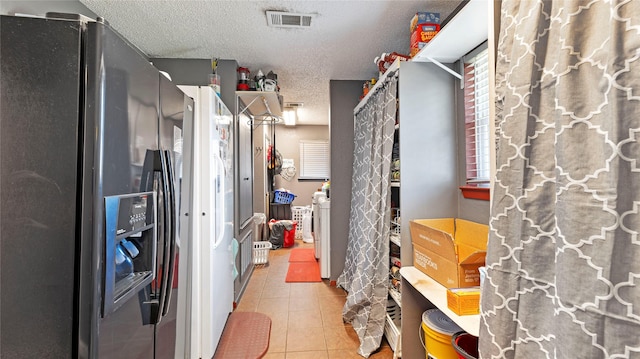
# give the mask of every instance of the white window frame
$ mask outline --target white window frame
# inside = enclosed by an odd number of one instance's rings
[[[489,63],[487,46],[483,45],[464,57],[465,85],[465,152],[467,184],[490,183],[490,146],[489,81]],[[467,87],[472,82],[473,88]],[[470,104],[468,97],[472,97]],[[469,110],[474,112],[469,114]]]
[[[300,167],[298,179],[309,180],[328,180],[330,177],[330,150],[329,141],[300,140],[299,143]]]

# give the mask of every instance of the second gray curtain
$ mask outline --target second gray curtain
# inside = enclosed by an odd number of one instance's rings
[[[640,358],[640,98],[640,1],[535,1],[503,0],[500,38],[497,61],[497,109],[499,148],[497,152],[497,170],[493,192],[491,228],[486,260],[488,271],[483,290],[480,335],[480,358],[530,359],[545,358],[589,359],[612,358]]]

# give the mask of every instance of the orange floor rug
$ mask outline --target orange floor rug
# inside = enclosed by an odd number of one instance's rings
[[[308,262],[312,261],[315,262],[316,260],[315,256],[315,252],[313,248],[297,248],[291,250],[288,262]]]
[[[285,281],[289,283],[294,282],[321,282],[320,269],[318,263],[314,260],[315,261],[297,262],[290,262],[289,265],[288,270]]]

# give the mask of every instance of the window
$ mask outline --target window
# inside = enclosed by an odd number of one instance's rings
[[[488,186],[490,179],[490,164],[489,91],[488,51],[485,45],[482,50],[473,52],[464,58],[464,95],[465,121],[466,179],[467,187],[484,188],[488,198]],[[471,197],[471,198],[484,199],[486,198]]]
[[[298,178],[303,179],[325,180],[329,179],[329,163],[330,153],[328,141],[300,141],[300,172]]]

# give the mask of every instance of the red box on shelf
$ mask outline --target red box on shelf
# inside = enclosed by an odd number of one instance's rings
[[[418,24],[415,29],[411,34],[410,43],[410,56],[412,57],[420,51],[440,30],[440,25],[432,23],[425,23],[423,24]]]

